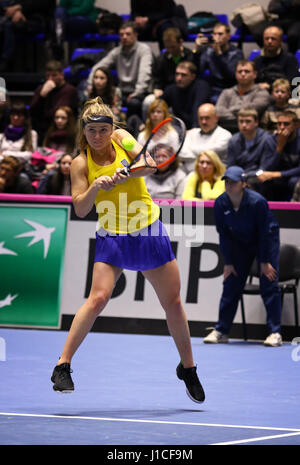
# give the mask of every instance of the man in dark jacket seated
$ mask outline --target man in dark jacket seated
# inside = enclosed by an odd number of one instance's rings
[[[275,168],[260,172],[258,176],[259,180],[264,184],[265,196],[270,200],[282,200],[280,201],[290,200],[295,188],[295,186],[300,179],[300,129],[297,129],[297,116],[292,110],[287,110],[278,115],[277,130],[277,134],[272,134],[274,149],[274,154]]]
[[[191,62],[185,61],[178,64],[176,68],[175,79],[175,83],[168,86],[165,90],[162,99],[167,102],[168,106],[172,108],[174,115],[182,119],[188,129],[198,126],[198,109],[201,104],[210,102],[210,89],[207,82],[196,78],[197,69],[195,64]]]
[[[285,78],[292,82],[293,78],[299,76],[299,66],[296,58],[292,53],[284,51],[282,47],[283,35],[283,31],[280,27],[274,26],[265,28],[263,36],[264,46],[260,55],[254,58],[254,61],[257,73],[257,77],[256,82],[262,87],[268,90],[270,89],[274,81],[279,78]]]
[[[276,160],[274,154],[274,145],[272,135],[258,127],[258,112],[254,109],[241,109],[238,114],[238,122],[239,132],[233,135],[229,142],[227,152],[227,166],[231,166],[236,165],[242,167],[245,172],[248,179],[248,185],[257,191],[261,191],[261,183],[257,176],[262,170],[272,170],[276,165]]]

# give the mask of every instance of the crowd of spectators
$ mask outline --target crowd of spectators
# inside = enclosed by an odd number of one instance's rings
[[[245,56],[242,49],[232,43],[228,24],[216,23],[210,35],[198,33],[192,47],[184,46],[184,33],[166,13],[177,6],[173,1],[154,2],[131,2],[131,20],[123,22],[119,29],[119,44],[109,50],[89,71],[88,77],[76,85],[66,80],[63,61],[52,59],[45,64],[45,81],[35,89],[31,102],[27,105],[22,102],[0,102],[0,192],[70,194],[69,170],[71,157],[76,156],[76,120],[84,104],[89,98],[100,96],[113,110],[117,122],[128,130],[142,143],[152,124],[172,113],[183,120],[188,131],[178,160],[167,169],[150,176],[147,182],[149,191],[154,198],[166,197],[199,200],[213,199],[224,191],[224,183],[221,179],[227,166],[237,165],[245,169],[249,187],[261,193],[267,200],[300,201],[300,131],[299,127],[300,103],[292,81],[299,76],[299,65],[294,53],[297,49],[295,35],[288,22],[265,24],[261,32],[260,53],[252,60]],[[55,18],[57,41],[61,41],[64,22],[70,27],[77,11],[87,16],[86,27],[93,33],[98,16],[93,1],[61,1],[53,14]],[[7,65],[6,52],[13,53],[14,42],[12,36],[17,24],[26,22],[25,13],[29,15],[29,2],[23,1],[7,6],[3,0],[0,12],[5,20],[2,26],[2,62]],[[155,55],[147,40],[156,40],[160,51]],[[285,36],[287,26],[290,32],[286,43]],[[292,2],[299,16],[300,7]]]

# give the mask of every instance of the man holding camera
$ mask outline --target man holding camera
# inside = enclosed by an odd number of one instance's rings
[[[210,38],[200,33],[197,36],[195,41],[194,58],[195,63],[197,66],[200,77],[203,77],[207,72],[209,81],[211,88],[211,102],[215,104],[219,95],[223,89],[233,86],[235,83],[235,69],[239,60],[243,59],[243,51],[230,43],[230,29],[228,25],[221,23],[217,23],[214,27]]]

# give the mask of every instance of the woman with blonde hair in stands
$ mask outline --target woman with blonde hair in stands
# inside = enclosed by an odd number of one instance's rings
[[[207,150],[200,153],[196,159],[194,171],[188,175],[184,190],[182,197],[183,200],[214,200],[225,191],[225,185],[224,180],[221,179],[225,171],[225,165],[224,165],[216,152],[211,150]]]

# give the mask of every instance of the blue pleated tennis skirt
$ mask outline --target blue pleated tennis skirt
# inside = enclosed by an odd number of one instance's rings
[[[129,234],[110,234],[102,228],[96,232],[96,244],[94,262],[104,262],[118,267],[124,269],[139,271],[153,269],[163,265],[175,258],[167,231],[160,220],[156,220],[152,225],[137,232]]]

